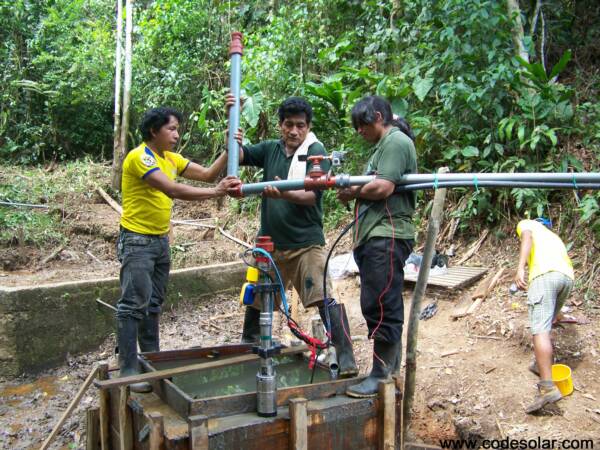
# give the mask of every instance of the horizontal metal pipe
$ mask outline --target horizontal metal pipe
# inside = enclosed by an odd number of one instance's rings
[[[574,183],[544,182],[512,181],[495,181],[497,180],[480,181],[476,184],[472,181],[449,181],[434,183],[419,183],[397,186],[395,192],[422,190],[440,188],[445,188],[468,187],[474,188],[478,187],[517,188],[544,189],[575,189]],[[592,189],[596,190],[600,189],[600,183],[577,183],[577,188],[582,189]]]
[[[412,174],[403,176],[401,181],[397,184],[407,184],[439,181],[490,181],[494,180],[499,181],[518,181],[561,182],[574,182],[578,183],[585,182],[600,182],[600,173],[447,173],[445,174]]]
[[[595,185],[600,183],[600,173],[468,173],[462,174],[456,173],[434,175],[430,174],[417,174],[405,175],[399,183],[397,190],[402,186],[406,186],[405,190],[432,189],[437,182],[437,187],[467,187],[471,186],[508,188],[515,187],[557,189],[579,188],[586,189],[596,189]],[[272,186],[281,191],[298,190],[304,190],[307,186],[305,179],[269,181],[242,185],[240,193],[244,196],[261,194],[267,186]],[[340,174],[331,178],[331,183],[319,188],[323,189],[331,187],[340,188],[363,185],[375,179],[374,175],[353,176],[346,174]]]

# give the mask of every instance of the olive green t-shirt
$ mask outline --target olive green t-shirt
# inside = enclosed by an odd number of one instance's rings
[[[263,197],[261,204],[261,224],[260,235],[267,235],[271,236],[276,248],[281,250],[301,248],[313,245],[325,245],[323,230],[322,192],[316,190],[316,204],[312,206],[299,205],[286,200]],[[257,144],[243,147],[244,155],[241,165],[263,167],[263,181],[273,181],[277,175],[282,180],[286,180],[293,156],[287,156],[283,142],[279,140],[268,140]],[[326,155],[325,149],[321,143],[315,142],[308,149],[307,156],[318,155]],[[328,171],[331,163],[325,159],[321,164],[323,170]],[[307,173],[313,164],[307,160]]]
[[[415,230],[412,220],[416,202],[416,193],[408,191],[393,194],[385,200],[374,201],[364,200],[357,200],[358,213],[371,204],[367,211],[359,220],[355,234],[355,248],[361,245],[374,237],[390,237],[405,239],[414,239]],[[416,173],[417,169],[416,152],[412,140],[398,129],[394,127],[373,147],[371,156],[368,162],[365,174],[375,174],[377,178],[390,181],[394,184],[398,184],[402,176],[407,174]]]

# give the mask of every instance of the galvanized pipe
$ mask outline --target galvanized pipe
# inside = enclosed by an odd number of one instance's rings
[[[417,174],[405,175],[398,184],[397,191],[406,190],[412,190],[431,189],[436,187],[490,187],[509,188],[560,189],[578,188],[587,189],[597,189],[600,184],[600,173],[467,173],[463,174],[457,173],[435,175],[429,174]],[[267,186],[272,186],[281,191],[298,190],[304,190],[308,187],[306,179],[264,181],[258,183],[242,184],[241,189],[241,196],[260,195]],[[330,177],[327,186],[322,188],[340,188],[364,185],[376,178],[374,175],[352,176],[347,174],[341,174]]]
[[[491,181],[479,181],[476,184],[472,181],[447,181],[436,183],[417,183],[397,186],[395,192],[409,191],[442,188],[469,187],[473,188],[480,187],[513,188],[548,189],[575,189],[574,183],[546,182],[516,181]],[[576,183],[577,189],[592,189],[596,190],[600,189],[600,183]]]
[[[472,182],[491,181],[519,181],[542,182],[559,182],[582,183],[587,182],[596,183],[600,183],[600,173],[448,173],[446,174],[412,174],[403,176],[401,181],[397,184],[407,184],[433,182],[450,181],[468,181]]]
[[[229,52],[231,65],[230,86],[230,91],[235,98],[235,104],[229,109],[228,126],[228,142],[227,146],[228,150],[227,175],[238,176],[239,162],[239,146],[235,139],[235,134],[239,128],[240,118],[240,95],[241,73],[241,57],[243,52],[242,39],[242,34],[239,32],[232,32],[231,37],[230,50]]]

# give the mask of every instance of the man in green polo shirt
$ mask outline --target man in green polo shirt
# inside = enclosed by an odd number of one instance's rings
[[[348,322],[344,307],[331,298],[324,299],[323,286],[323,272],[327,254],[323,230],[322,192],[308,191],[290,191],[282,192],[272,186],[264,190],[261,206],[261,225],[260,234],[271,236],[276,248],[272,255],[285,283],[291,282],[299,294],[304,307],[317,307],[326,326],[330,325],[331,340],[336,349],[341,377],[356,375],[358,371],[354,358]],[[304,178],[312,163],[299,161],[298,155],[326,155],[324,147],[310,131],[312,108],[303,98],[291,97],[283,102],[278,110],[281,139],[264,141],[255,145],[241,147],[240,164],[263,168],[263,181],[298,178]],[[259,318],[261,305],[246,308],[242,342],[256,342],[260,335]],[[320,165],[326,172],[329,168],[330,161],[324,160]],[[329,282],[327,289],[330,294],[332,290]],[[327,318],[326,307],[329,313],[329,324]]]
[[[338,198],[344,202],[355,200],[357,220],[355,232],[354,256],[359,268],[361,284],[360,303],[369,331],[369,338],[374,340],[373,353],[373,367],[369,376],[362,382],[347,389],[346,394],[355,397],[376,397],[379,382],[388,377],[400,364],[401,342],[404,314],[402,293],[404,277],[403,266],[413,248],[414,228],[412,221],[416,201],[414,192],[394,193],[395,187],[400,181],[403,175],[417,172],[415,147],[411,139],[394,125],[394,120],[390,104],[382,97],[370,96],[362,99],[352,108],[352,122],[355,129],[367,142],[374,144],[366,169],[366,174],[375,174],[376,178],[363,186],[344,189],[338,192]]]

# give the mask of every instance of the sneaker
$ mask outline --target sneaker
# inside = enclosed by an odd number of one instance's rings
[[[526,408],[526,413],[530,414],[539,410],[543,408],[545,405],[556,402],[562,398],[562,396],[560,392],[553,382],[541,382],[537,384],[538,388],[538,393],[530,406]]]

